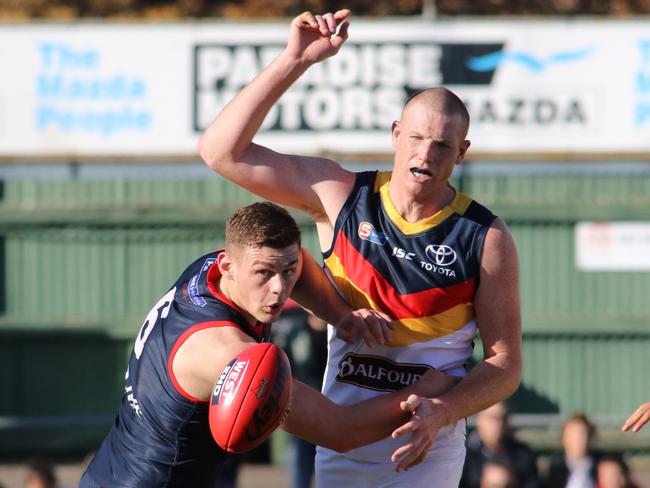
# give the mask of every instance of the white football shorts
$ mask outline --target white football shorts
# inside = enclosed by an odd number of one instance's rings
[[[366,488],[458,488],[462,472],[465,456],[466,421],[462,420],[441,430],[432,448],[423,462],[405,472],[395,472],[395,464],[388,459],[384,462],[375,462],[355,459],[328,449],[318,447],[316,457],[316,488],[339,488],[343,487]]]

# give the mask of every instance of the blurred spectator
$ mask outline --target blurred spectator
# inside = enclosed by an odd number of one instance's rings
[[[25,481],[25,488],[57,488],[57,481],[53,467],[50,462],[42,458],[36,458],[27,464],[28,472]]]
[[[293,375],[303,382],[319,390],[321,389],[323,376],[327,360],[327,323],[309,313],[292,302],[272,328],[273,342],[284,349],[290,361]],[[307,488],[311,486],[314,469],[315,445],[296,437],[292,437],[292,452],[291,475],[293,488]]]
[[[599,455],[593,451],[591,447],[595,434],[595,429],[587,417],[583,414],[575,414],[565,423],[562,432],[562,439],[563,451],[553,456],[551,460],[546,486],[550,488],[594,488],[596,481],[596,467]]]
[[[597,475],[597,488],[636,488],[636,486],[630,479],[629,467],[620,456],[611,455],[607,455],[600,458],[598,462],[596,471]]]
[[[480,483],[480,488],[519,488],[517,481],[517,476],[507,458],[496,457],[486,461],[483,467]]]
[[[503,401],[477,414],[476,421],[476,430],[468,435],[466,459],[460,484],[461,488],[478,488],[483,485],[482,474],[488,463],[497,464],[507,462],[514,474],[514,478],[508,486],[518,486],[522,488],[536,488],[540,486],[535,455],[527,445],[515,439],[509,421],[509,412],[507,406]]]

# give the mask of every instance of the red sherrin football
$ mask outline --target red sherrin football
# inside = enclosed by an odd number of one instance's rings
[[[216,383],[210,400],[209,415],[209,425],[213,437],[221,448],[232,453],[239,453],[247,451],[258,445],[272,433],[283,420],[288,411],[291,394],[291,371],[288,359],[283,350],[271,343],[260,343],[252,346],[239,353],[224,369]]]

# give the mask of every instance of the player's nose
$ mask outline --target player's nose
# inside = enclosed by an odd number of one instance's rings
[[[423,141],[421,148],[420,156],[422,160],[426,163],[430,163],[434,158],[435,146],[432,141]]]
[[[276,295],[281,296],[285,296],[289,294],[289,284],[286,280],[282,278],[281,274],[278,273],[269,280],[269,287],[271,292]]]

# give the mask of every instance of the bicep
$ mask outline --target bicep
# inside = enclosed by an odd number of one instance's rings
[[[242,351],[255,344],[255,341],[236,327],[228,326],[221,326],[200,330],[192,334],[179,348],[173,360],[172,366],[175,377],[184,390],[198,398],[207,399],[219,375],[230,361]]]
[[[520,301],[519,292],[519,267],[516,247],[513,237],[505,224],[500,220],[496,220],[489,229],[486,236],[480,266],[480,284],[475,296],[474,302],[477,322],[486,358],[505,352],[516,358],[520,355],[521,328]]]
[[[259,145],[252,144],[243,155],[240,161],[233,162],[228,168],[219,171],[222,175],[255,194],[277,203],[304,211],[315,217],[328,218],[331,223],[335,220],[354,184],[355,175],[341,167],[337,162],[326,158],[291,155],[280,153]]]

